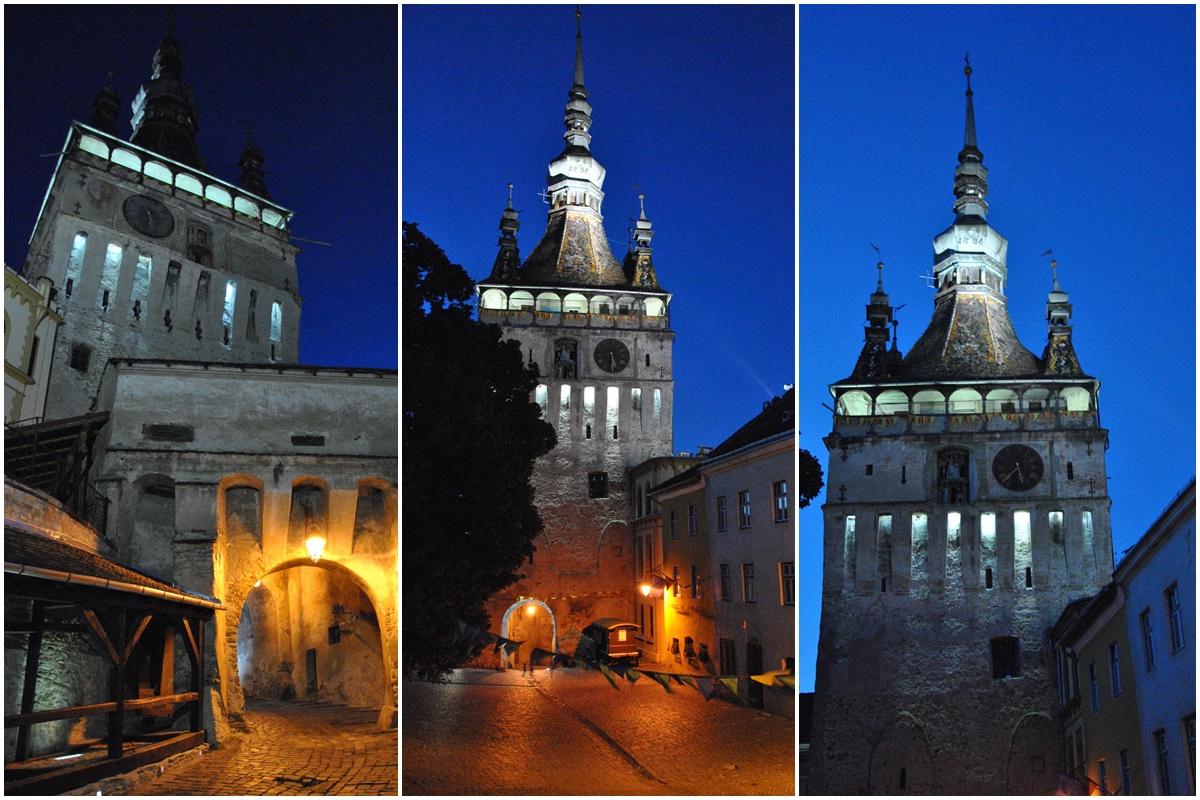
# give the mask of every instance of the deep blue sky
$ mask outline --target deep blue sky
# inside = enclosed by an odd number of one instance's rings
[[[1053,247],[1061,286],[1071,295],[1075,347],[1084,370],[1101,380],[1100,421],[1111,432],[1107,462],[1116,558],[1139,538],[1195,471],[1196,255],[1195,9],[1191,6],[894,6],[800,7],[800,444],[828,463],[822,439],[832,428],[827,385],[849,375],[863,342],[864,307],[876,282],[874,243],[883,250],[885,288],[899,312],[899,348],[906,353],[929,321],[934,293],[920,277],[932,268],[932,238],[953,222],[953,172],[963,141],[964,99],[963,55],[970,51],[978,141],[989,175],[989,223],[1009,240],[1007,298],[1017,334],[1039,356],[1046,342],[1045,302],[1053,283],[1045,251]],[[800,517],[801,604],[800,688],[811,690],[820,602],[821,498]]]
[[[175,6],[175,23],[184,63],[184,80],[192,86],[199,109],[198,145],[214,175],[238,185],[237,160],[247,139],[242,119],[250,121],[254,142],[267,158],[265,179],[275,201],[293,211],[292,236],[331,243],[332,248],[296,240],[302,299],[300,361],[314,365],[397,368],[397,9],[393,6],[289,6]],[[151,60],[167,26],[164,6],[4,6],[4,261],[18,270],[57,159],[43,156],[59,151],[72,119],[89,122],[92,102],[112,71],[121,106],[117,132],[128,138],[130,105],[140,84],[151,76]]]
[[[582,21],[585,82],[593,109],[591,152],[607,170],[603,211],[613,254],[620,260],[627,250],[627,229],[637,216],[639,191],[655,231],[653,259],[660,284],[673,295],[670,315],[675,338],[674,450],[694,451],[699,444],[715,446],[761,410],[763,402],[795,382],[794,8],[790,6],[583,6]],[[575,6],[566,4],[531,6],[404,6],[402,13],[402,212],[476,280],[488,277],[497,251],[498,225],[511,180],[522,227],[518,236],[522,258],[529,255],[545,230],[547,208],[537,193],[546,189],[547,164],[563,150],[563,117],[575,61]]]

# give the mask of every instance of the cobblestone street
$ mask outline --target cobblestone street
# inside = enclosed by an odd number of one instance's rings
[[[378,711],[323,703],[258,701],[248,707],[245,714],[246,732],[235,735],[231,744],[173,765],[160,776],[133,784],[129,795],[395,795],[397,791],[397,730],[378,732],[374,729]]]
[[[519,670],[502,673],[477,670],[456,670],[445,684],[415,682],[402,684],[402,789],[405,794],[450,795],[472,794],[575,795],[754,795],[794,793],[794,722],[715,699],[707,701],[690,686],[673,686],[670,694],[648,677],[631,684],[617,676],[618,692],[596,670],[560,669],[523,676]]]

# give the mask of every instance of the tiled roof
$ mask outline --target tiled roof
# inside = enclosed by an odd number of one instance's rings
[[[763,411],[748,422],[708,454],[709,460],[785,432],[794,431],[796,426],[795,411],[795,390],[793,386],[780,397],[774,398]]]
[[[529,285],[600,286],[625,286],[631,284],[624,268],[612,254],[599,217],[592,213],[569,211],[552,216],[543,237],[518,273],[518,282]]]
[[[181,600],[187,597],[208,600],[204,596],[179,588],[115,562],[97,554],[41,534],[6,525],[4,540],[4,555],[7,571],[9,565],[30,567],[152,589],[176,596]]]
[[[988,294],[971,294],[952,292],[935,300],[935,310],[929,326],[904,358],[892,377],[903,380],[919,380],[1030,377],[1042,374],[1040,361],[1019,342],[1003,301]]]

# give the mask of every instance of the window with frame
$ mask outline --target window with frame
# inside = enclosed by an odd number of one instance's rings
[[[722,601],[732,601],[732,580],[730,564],[721,564],[719,569],[720,575],[720,591]]]
[[[1098,759],[1097,764],[1097,782],[1100,788],[1100,793],[1103,795],[1108,794],[1107,779],[1107,767],[1105,759]]]
[[[677,518],[677,509],[671,509],[668,515],[669,523],[669,534],[671,539],[678,539]]]
[[[1114,642],[1109,646],[1110,666],[1110,675],[1112,692],[1112,696],[1116,697],[1120,694],[1122,690],[1120,670],[1120,661],[1118,644]]]
[[[795,605],[795,562],[780,562],[780,581],[781,605],[790,606]]]
[[[680,593],[679,591],[680,585],[680,571],[678,566],[672,568],[672,576],[673,580],[672,593],[673,597],[678,597]]]
[[[1145,662],[1147,671],[1153,670],[1156,665],[1153,646],[1153,638],[1152,621],[1150,609],[1148,608],[1140,614],[1140,618],[1145,654]]]
[[[92,348],[85,344],[77,342],[72,345],[69,364],[71,368],[81,372],[87,372],[90,365],[90,359],[92,352]]]
[[[717,512],[718,531],[724,531],[728,530],[728,521],[727,498],[724,496],[718,496],[716,506]]]
[[[743,529],[750,527],[750,515],[751,511],[750,498],[750,493],[747,489],[738,493],[739,503],[739,527]]]
[[[701,588],[699,567],[695,565],[691,565],[691,587],[692,597],[697,599],[701,597]]]
[[[1100,698],[1097,669],[1096,665],[1093,661],[1088,667],[1089,675],[1090,692],[1091,710],[1094,712],[1098,711],[1100,706]]]
[[[1119,758],[1121,774],[1121,786],[1122,794],[1126,796],[1132,796],[1132,768],[1128,750],[1121,750],[1119,753]]]
[[[1172,652],[1179,652],[1186,644],[1183,627],[1180,596],[1177,584],[1173,584],[1164,594],[1171,626]]]
[[[788,506],[787,485],[787,481],[780,481],[773,484],[774,514],[774,521],[777,523],[788,521]]]
[[[957,448],[949,448],[938,453],[938,499],[940,503],[949,504],[966,503],[970,502],[969,489],[969,451]]]
[[[688,509],[688,532],[689,536],[696,536],[698,532],[698,510],[696,504],[689,504]]]
[[[577,379],[578,349],[578,343],[572,339],[561,339],[556,341],[555,346],[554,369],[555,377],[559,379]]]
[[[1154,748],[1158,770],[1159,786],[1156,794],[1165,795],[1171,795],[1169,764],[1169,755],[1166,737],[1164,728],[1153,732]]]
[[[1195,759],[1195,736],[1196,730],[1195,719],[1195,715],[1193,714],[1183,720],[1183,726],[1185,741],[1188,749],[1190,773],[1193,778],[1193,788],[1194,790],[1196,764]]]
[[[747,563],[742,565],[743,591],[743,598],[744,602],[749,603],[756,602],[756,595],[754,563]]]
[[[588,475],[588,498],[593,499],[604,498],[608,497],[608,476],[607,472],[595,472]]]
[[[1019,638],[1005,636],[993,638],[991,644],[992,679],[1001,679],[1019,676]]]

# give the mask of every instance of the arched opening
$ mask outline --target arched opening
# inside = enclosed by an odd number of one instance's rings
[[[940,391],[927,389],[917,392],[913,398],[913,410],[914,414],[931,415],[942,415],[946,413],[945,397]]]
[[[949,410],[951,414],[972,414],[983,413],[983,401],[979,392],[973,389],[957,389],[949,396]]]
[[[244,697],[251,703],[255,698],[278,700],[303,699],[379,709],[393,702],[386,697],[390,684],[382,646],[383,636],[375,600],[356,574],[335,563],[294,560],[275,567],[251,588],[239,609],[229,609],[238,614],[236,663]]]
[[[1039,412],[1047,410],[1049,406],[1049,390],[1042,388],[1026,390],[1022,398],[1026,410],[1032,412]]]
[[[908,398],[903,392],[896,390],[887,390],[880,393],[876,401],[876,413],[883,415],[894,415],[898,413],[903,413],[909,411]]]
[[[646,317],[661,317],[665,315],[665,304],[660,298],[645,298],[644,305],[644,312]]]
[[[988,392],[986,399],[986,412],[993,414],[1007,414],[1016,413],[1018,405],[1018,397],[1015,391],[1008,389],[995,389]]]
[[[854,390],[842,394],[837,400],[837,414],[845,416],[870,416],[872,409],[872,401],[868,393],[858,390]]]
[[[525,310],[532,309],[534,305],[534,299],[532,293],[522,290],[513,292],[508,301],[510,310]]]
[[[134,521],[132,534],[122,545],[130,560],[148,573],[168,579],[174,575],[174,560],[172,546],[175,539],[175,524],[176,512],[175,483],[171,478],[156,474],[142,477],[134,484],[135,496]]]
[[[509,664],[513,666],[532,665],[531,658],[534,648],[556,653],[557,641],[556,621],[550,608],[543,602],[530,598],[526,598],[515,603],[506,610],[502,623],[501,635],[505,638],[522,644],[509,657]]]
[[[570,313],[587,313],[588,301],[584,295],[577,293],[570,293],[563,298],[562,305],[563,312]]]
[[[560,297],[556,294],[551,292],[544,292],[538,295],[536,302],[536,310],[547,312],[562,312],[562,305]]]
[[[389,510],[394,508],[394,503],[389,504],[388,500],[390,484],[384,480],[367,478],[359,481],[353,532],[352,554],[373,555],[387,553],[395,549],[396,543],[394,520],[394,514],[390,514]]]
[[[310,539],[318,538],[325,539],[327,526],[328,492],[325,482],[317,478],[301,477],[293,482],[289,517],[288,540],[288,553],[298,550],[304,551]]]
[[[507,298],[503,291],[498,289],[488,289],[482,293],[480,302],[483,309],[504,310],[507,305]]]
[[[1090,393],[1085,389],[1081,387],[1067,387],[1060,392],[1061,400],[1067,411],[1086,411],[1090,410]]]
[[[592,314],[597,314],[608,315],[613,313],[613,302],[611,297],[603,295],[593,296],[590,302],[590,310]]]

